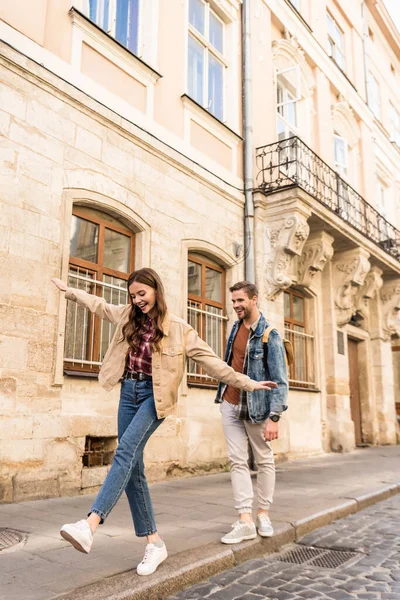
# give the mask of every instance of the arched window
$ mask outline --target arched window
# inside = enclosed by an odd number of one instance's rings
[[[73,210],[70,234],[70,250],[68,286],[105,298],[108,303],[119,305],[128,303],[126,283],[129,275],[134,270],[134,234],[122,223],[108,214],[84,206],[76,206]],[[74,372],[97,373],[115,330],[115,326],[106,321],[102,321],[83,307],[74,302],[68,301],[67,306],[64,367],[66,373]]]
[[[213,260],[205,256],[193,253],[188,256],[188,322],[213,349],[218,356],[223,358],[225,347],[226,314],[225,305],[225,270]],[[204,373],[205,372],[192,361],[188,360],[188,383],[199,385],[214,386],[217,382]]]
[[[314,337],[308,328],[307,317],[307,308],[306,304],[308,300],[301,292],[290,288],[284,292],[284,308],[285,330],[285,337],[291,341],[294,349],[294,363],[290,366],[289,379],[289,383],[290,387],[297,387],[311,389],[316,387],[315,376],[315,362]]]

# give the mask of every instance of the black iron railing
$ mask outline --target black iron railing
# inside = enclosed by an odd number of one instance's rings
[[[301,188],[352,226],[378,245],[385,251],[400,261],[400,231],[390,223],[346,182],[339,174],[330,167],[303,142],[297,136],[280,141],[256,149],[256,157],[258,170],[257,181],[257,188],[266,194],[270,194],[284,189],[297,187]]]

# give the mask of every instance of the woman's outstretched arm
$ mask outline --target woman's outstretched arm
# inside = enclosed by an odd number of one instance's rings
[[[64,292],[67,299],[74,301],[87,308],[101,318],[109,321],[114,324],[118,323],[127,307],[126,305],[116,305],[108,304],[105,299],[78,289],[68,287],[66,283],[60,279],[54,278],[51,280],[60,291]]]

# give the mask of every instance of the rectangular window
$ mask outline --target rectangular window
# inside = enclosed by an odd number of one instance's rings
[[[378,83],[375,77],[374,77],[370,71],[368,74],[367,88],[368,96],[368,105],[371,109],[375,117],[379,120],[381,111],[380,108],[380,88]]]
[[[202,0],[189,0],[189,24],[188,47],[188,95],[221,121],[224,116],[224,72],[227,66],[224,56],[224,33],[225,26],[223,22],[210,7],[209,3]]]
[[[87,436],[85,440],[85,450],[82,459],[83,466],[89,468],[105,466],[111,465],[113,460],[117,443],[117,438],[113,437],[95,437]]]
[[[137,54],[138,50],[139,24],[139,4],[140,0],[86,0],[86,13],[90,19],[134,53]]]
[[[390,125],[390,131],[391,141],[395,143],[400,148],[400,114],[391,103],[390,105],[389,111]]]
[[[348,145],[346,139],[334,133],[334,153],[335,169],[339,174],[343,176],[347,176],[348,170]]]
[[[126,283],[133,266],[134,235],[111,216],[81,207],[75,209],[72,216],[70,238],[70,253],[68,285],[103,298],[110,304],[121,305],[127,304],[128,298]],[[105,320],[101,320],[85,308],[69,300],[67,304],[64,367],[66,372],[75,371],[97,373],[113,336],[116,326]]]
[[[278,138],[280,141],[296,134],[297,124],[297,104],[301,98],[300,73],[299,64],[291,68],[276,72],[277,92],[277,124]]]
[[[327,13],[328,42],[328,53],[330,57],[334,60],[343,71],[345,70],[344,36],[343,33],[329,13]]]
[[[306,300],[304,296],[298,292],[290,289],[284,292],[284,307],[285,329],[285,335],[292,343],[294,350],[294,361],[290,368],[289,377],[289,385],[294,387],[311,388],[316,388],[314,362],[315,358],[314,345],[314,336],[307,332],[305,310],[305,304]]]
[[[194,254],[189,256],[188,265],[188,322],[211,347],[218,356],[222,359],[225,349],[225,332],[227,318],[225,312],[225,273],[223,269],[209,259]],[[188,359],[188,383],[216,386],[217,382],[210,377],[193,361]]]

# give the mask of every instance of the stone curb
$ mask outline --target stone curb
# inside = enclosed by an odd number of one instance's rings
[[[400,482],[354,498],[344,498],[345,501],[332,508],[315,514],[293,523],[282,523],[277,533],[271,538],[260,538],[230,547],[224,547],[219,543],[214,543],[174,555],[150,578],[141,578],[133,571],[125,572],[57,597],[60,600],[162,600],[175,593],[253,558],[279,551],[284,545],[297,541],[306,534],[318,528],[400,493]]]

